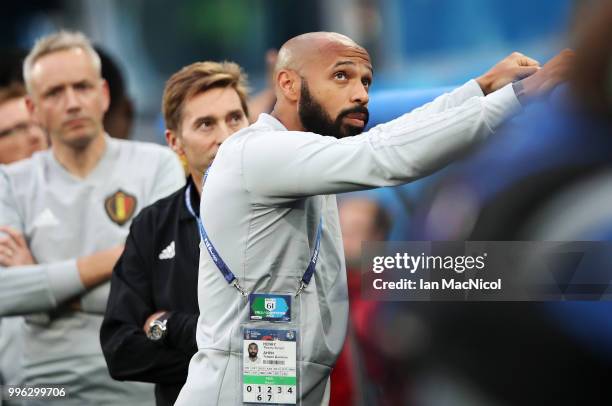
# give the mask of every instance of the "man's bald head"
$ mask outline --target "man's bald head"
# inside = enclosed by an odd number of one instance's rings
[[[291,39],[284,44],[279,51],[275,72],[276,104],[272,113],[290,130],[306,131],[338,138],[360,134],[365,127],[369,117],[367,108],[369,87],[372,81],[372,67],[369,55],[366,50],[344,35],[328,32],[314,32],[300,35]]]
[[[362,54],[365,59],[369,60],[369,55],[365,49],[346,36],[335,32],[310,32],[293,37],[283,44],[279,51],[277,61],[275,68],[275,74],[284,69],[289,69],[295,71],[302,76],[306,74],[305,69],[308,65],[317,64],[322,57],[328,56],[332,53],[337,52],[341,49],[352,50],[357,54]]]

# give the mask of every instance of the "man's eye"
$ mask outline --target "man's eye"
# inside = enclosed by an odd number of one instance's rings
[[[88,83],[78,83],[74,85],[74,87],[76,90],[80,90],[80,91],[88,89],[91,87]]]
[[[365,78],[362,80],[362,84],[367,88],[371,86],[372,80],[368,78]]]
[[[242,115],[240,114],[233,114],[230,118],[230,123],[233,125],[239,124],[242,120]]]
[[[205,121],[201,123],[200,122],[198,129],[200,130],[207,131],[211,129],[213,125],[213,123],[209,121]]]
[[[46,98],[53,98],[58,97],[61,93],[61,89],[57,88],[55,89],[53,89],[47,92],[45,95]]]
[[[14,135],[20,135],[27,132],[30,127],[30,123],[20,123],[13,127],[0,131],[0,138],[2,138]]]
[[[340,80],[346,80],[348,78],[346,73],[342,71],[338,72],[337,71],[334,75],[334,78]]]

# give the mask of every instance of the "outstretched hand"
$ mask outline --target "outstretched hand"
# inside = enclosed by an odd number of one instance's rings
[[[532,97],[545,95],[551,91],[560,84],[568,80],[571,70],[574,65],[575,53],[572,49],[565,49],[550,60],[537,72],[522,81],[523,93],[522,95],[526,97]]]
[[[483,75],[476,79],[484,94],[486,95],[499,89],[512,82],[523,79],[532,75],[537,72],[540,68],[539,62],[518,52],[514,52],[499,62]]]

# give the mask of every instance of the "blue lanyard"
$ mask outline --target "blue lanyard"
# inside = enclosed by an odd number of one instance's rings
[[[208,251],[211,258],[223,276],[227,283],[233,286],[244,296],[248,296],[247,292],[239,285],[237,277],[233,274],[221,257],[209,238],[207,234],[200,216],[196,215],[191,204],[191,183],[185,190],[185,200],[187,209],[197,222],[201,239]],[[320,250],[320,244],[322,232],[322,216],[318,225],[314,251],[309,262],[309,264],[301,280],[300,285],[296,293],[296,297],[308,286],[314,274]],[[209,172],[207,170],[205,180]]]

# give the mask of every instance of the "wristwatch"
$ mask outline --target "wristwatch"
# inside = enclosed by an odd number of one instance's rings
[[[164,339],[167,334],[167,322],[170,316],[171,316],[171,312],[165,312],[157,318],[152,321],[149,326],[149,330],[147,334],[147,338],[155,342],[160,342]]]

